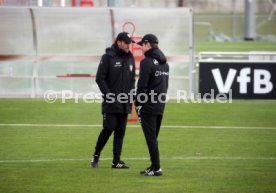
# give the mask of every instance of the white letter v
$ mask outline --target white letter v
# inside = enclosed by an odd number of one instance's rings
[[[214,78],[218,89],[220,93],[228,93],[231,87],[234,80],[235,76],[237,72],[237,70],[233,69],[230,68],[230,69],[227,75],[226,80],[224,85],[221,74],[219,69],[217,68],[218,69],[213,69],[212,72]]]

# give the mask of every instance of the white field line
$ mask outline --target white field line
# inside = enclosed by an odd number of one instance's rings
[[[266,127],[248,126],[207,126],[201,125],[195,126],[197,125],[192,126],[178,125],[165,125],[161,127],[164,128],[175,128],[194,129],[200,128],[213,129],[261,129],[272,130],[276,130],[276,127]],[[76,124],[0,124],[0,127],[83,127],[94,127],[98,128],[103,126],[98,124],[92,125],[88,125],[82,124],[84,125]],[[138,125],[129,125],[126,127],[131,128],[139,128],[142,126]]]
[[[167,157],[159,158],[162,160],[276,160],[276,157],[203,157],[197,156],[199,157]],[[59,159],[44,159],[24,160],[0,160],[0,164],[9,163],[35,163],[54,162],[75,161],[85,161],[85,160],[89,162],[91,160],[88,158],[63,158]],[[123,158],[123,160],[149,160],[149,158],[145,157],[131,157],[127,158]],[[102,161],[112,160],[112,158],[100,158],[101,162]]]

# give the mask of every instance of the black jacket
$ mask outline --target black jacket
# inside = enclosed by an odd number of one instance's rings
[[[135,63],[133,55],[130,52],[126,53],[120,49],[118,47],[115,43],[111,47],[106,49],[106,53],[102,56],[97,72],[96,77],[96,81],[103,95],[102,113],[131,113],[131,105],[130,100],[122,100],[128,102],[122,103],[118,102],[117,98],[118,94],[122,93],[129,94],[131,90],[135,88]]]
[[[136,105],[142,105],[140,112],[144,113],[153,114],[161,114],[162,116],[164,110],[165,104],[166,95],[168,87],[169,71],[169,66],[163,53],[159,48],[153,48],[145,53],[145,59],[142,60],[140,64],[140,73],[137,88],[137,92]],[[138,99],[144,100],[143,95],[147,95],[148,99],[147,103],[141,103],[144,102]],[[156,93],[156,95],[152,95],[153,97],[149,96],[150,92]],[[150,100],[154,97],[154,101]],[[160,97],[161,101],[157,99]],[[141,97],[138,96],[141,95]]]

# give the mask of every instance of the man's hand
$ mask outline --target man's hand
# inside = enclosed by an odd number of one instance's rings
[[[136,114],[137,112],[138,116],[140,115],[140,111],[142,107],[140,104],[139,106],[135,106]]]

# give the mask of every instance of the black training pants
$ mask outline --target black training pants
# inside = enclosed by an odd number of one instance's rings
[[[100,155],[101,152],[108,140],[113,131],[114,131],[113,150],[113,162],[116,163],[120,161],[120,157],[122,149],[123,141],[124,138],[127,121],[128,114],[118,113],[104,113],[103,116],[103,128],[100,134],[99,135],[98,140],[96,144],[95,151],[94,155]]]
[[[162,115],[155,115],[140,113],[139,118],[147,144],[149,152],[152,165],[151,166],[154,170],[158,170],[160,168],[160,164],[159,151],[157,138],[159,133],[162,120]]]

